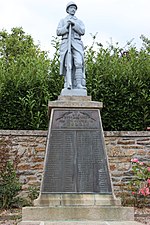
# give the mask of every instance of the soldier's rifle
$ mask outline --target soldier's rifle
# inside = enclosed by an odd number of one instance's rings
[[[70,89],[72,88],[72,60],[71,45],[71,31],[72,27],[70,23],[69,28],[68,42],[68,46],[67,61],[67,69],[66,76],[67,88]]]

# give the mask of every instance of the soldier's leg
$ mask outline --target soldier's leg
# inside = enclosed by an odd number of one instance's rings
[[[69,64],[67,55],[66,53],[65,58],[65,67],[66,73],[64,79],[64,88],[71,89],[72,87],[72,82],[71,79],[72,74],[71,70],[69,75],[68,72],[68,62]]]
[[[76,87],[80,89],[81,88],[86,88],[82,86],[83,70],[83,58],[81,54],[79,53],[81,52],[79,52],[74,49],[73,51],[73,55],[75,68],[75,75],[76,83]]]

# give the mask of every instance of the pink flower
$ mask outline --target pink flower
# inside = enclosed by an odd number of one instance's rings
[[[132,195],[135,195],[135,192],[132,192]]]
[[[141,195],[146,196],[150,194],[149,188],[147,187],[145,187],[139,190],[139,194],[143,194]]]
[[[132,159],[131,158],[131,162],[136,163],[140,161],[136,158]]]
[[[148,178],[147,183],[150,184],[150,179],[149,180]]]
[[[145,164],[143,162],[139,162],[139,166],[140,164],[141,166]]]
[[[150,167],[147,168],[148,172],[150,172]]]

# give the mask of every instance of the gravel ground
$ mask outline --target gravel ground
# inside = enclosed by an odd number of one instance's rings
[[[23,210],[19,209],[12,209],[10,210],[1,210],[0,213],[0,225],[17,225],[19,221],[20,222],[21,220],[21,211]]]
[[[17,225],[21,220],[21,209],[13,209],[11,210],[1,210],[0,213],[0,225]],[[135,220],[144,224],[149,225],[150,225],[150,208],[135,208]]]
[[[150,225],[150,208],[135,208],[135,220],[144,224]]]

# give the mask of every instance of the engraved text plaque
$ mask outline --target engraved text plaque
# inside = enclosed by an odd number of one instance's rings
[[[101,124],[100,113],[98,109],[53,109],[52,111],[49,129],[49,132],[47,144],[44,174],[41,192],[44,193],[93,193],[110,194],[112,193],[111,184],[109,173],[105,148],[103,137],[102,125]]]

